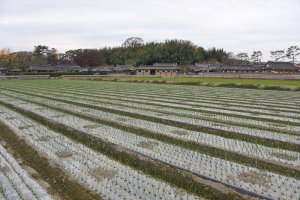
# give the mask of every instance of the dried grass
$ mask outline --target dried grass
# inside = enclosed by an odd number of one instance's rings
[[[49,141],[52,137],[50,136],[42,136],[38,138],[37,137],[36,141],[45,142]]]

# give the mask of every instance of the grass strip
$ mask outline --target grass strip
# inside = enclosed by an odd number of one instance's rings
[[[227,83],[216,81],[209,81],[202,79],[203,80],[191,81],[176,80],[176,78],[153,78],[149,78],[149,80],[141,78],[132,79],[120,78],[116,77],[112,78],[102,78],[104,77],[98,78],[90,77],[85,79],[96,81],[105,81],[124,82],[145,83],[160,84],[181,85],[205,86],[216,87],[238,88],[251,89],[269,90],[290,91],[300,91],[300,86],[296,84],[297,80],[290,82],[294,84],[280,84],[276,85],[276,82],[274,85],[265,83],[264,84],[250,83],[243,82],[242,79],[236,79],[242,81],[241,82],[235,83],[229,79],[224,78],[224,80],[229,80]],[[250,79],[253,81],[262,83],[263,80],[257,79]],[[74,81],[77,78],[73,78]],[[272,80],[268,80],[266,81],[270,81]],[[289,87],[292,86],[294,87]]]
[[[58,168],[52,167],[47,158],[38,153],[38,151],[28,144],[27,144],[25,140],[20,138],[12,131],[6,126],[0,122],[0,137],[6,144],[6,148],[9,148],[15,158],[20,158],[25,161],[21,164],[25,164],[35,170],[38,174],[38,176],[48,183],[51,187],[50,192],[59,195],[60,199],[73,200],[99,200],[101,199],[99,195],[87,189],[75,181],[71,180],[65,172]]]
[[[167,182],[175,186],[183,189],[189,192],[205,198],[212,199],[223,199],[227,200],[236,199],[247,199],[238,193],[234,192],[230,190],[225,193],[218,190],[196,180],[199,178],[194,176],[193,175],[182,170],[179,170],[162,163],[147,159],[138,154],[123,149],[119,146],[117,146],[92,135],[89,135],[83,132],[41,116],[35,113],[1,101],[0,104],[21,114],[24,116],[29,118],[71,139],[76,142],[80,143],[98,152],[116,160],[123,164],[131,167],[144,173],[152,176],[156,178]]]

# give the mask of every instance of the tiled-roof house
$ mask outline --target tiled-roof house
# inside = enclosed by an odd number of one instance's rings
[[[28,70],[34,72],[74,72],[74,71],[76,72],[80,70],[80,67],[76,65],[59,65],[55,66],[47,65],[32,65],[34,66],[30,66]]]
[[[112,68],[114,73],[119,74],[134,75],[135,73],[135,68],[133,66],[123,65],[116,65],[116,66]]]
[[[215,69],[215,71],[220,72],[259,72],[263,69],[261,69],[262,66],[246,65],[223,65]]]
[[[136,75],[139,76],[150,76],[167,77],[173,77],[177,76],[178,72],[180,69],[177,65],[176,63],[156,63],[151,66],[141,66],[136,68]]]
[[[2,67],[0,67],[0,76],[3,75],[5,75],[7,70],[6,68]]]
[[[216,68],[220,67],[220,64],[202,64],[194,63],[196,64],[191,66],[187,69],[187,73],[191,75],[191,74],[196,75],[200,75],[198,74],[209,72],[213,72]]]
[[[265,71],[271,71],[275,72],[273,71],[280,72],[292,72],[296,71],[296,69],[294,65],[290,62],[272,62],[270,61],[266,63],[263,69]]]

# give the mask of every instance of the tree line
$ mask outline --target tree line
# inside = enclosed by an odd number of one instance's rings
[[[8,49],[4,49],[0,50],[0,66],[10,69],[15,68],[19,68],[25,70],[32,65],[50,65],[75,64],[88,69],[90,72],[93,67],[108,65],[127,65],[131,66],[150,65],[154,63],[176,63],[181,66],[187,66],[196,63],[208,63],[213,64],[217,63],[232,64],[250,64],[248,63],[260,64],[263,56],[262,51],[254,51],[250,56],[246,53],[241,52],[235,55],[231,52],[227,52],[223,49],[214,48],[206,49],[200,46],[198,46],[187,40],[167,40],[163,42],[152,42],[144,43],[143,39],[138,37],[130,37],[120,47],[107,47],[100,49],[79,49],[69,50],[63,53],[59,53],[57,49],[42,45],[34,46],[33,51],[28,51],[12,52]],[[296,58],[300,53],[300,48],[296,46],[292,46],[285,50],[270,51],[271,56],[274,61],[280,61],[285,58],[289,59],[294,63],[296,62]]]

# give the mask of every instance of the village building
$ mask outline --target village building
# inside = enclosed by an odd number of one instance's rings
[[[6,70],[7,72],[6,68],[2,67],[0,67],[0,76],[6,75]]]
[[[54,66],[48,65],[34,65],[29,67],[28,71],[33,72],[78,72],[80,69],[80,67],[76,65],[58,65]]]
[[[180,70],[176,63],[156,63],[152,65],[154,66],[145,66],[137,67],[136,70],[136,75],[139,76],[149,76],[166,77],[173,77],[177,76],[177,75]]]
[[[297,70],[295,66],[290,62],[274,62],[268,61],[270,62],[267,62],[263,69],[263,71],[273,72],[282,73],[291,73],[296,71]]]
[[[270,61],[264,64],[256,65],[225,65],[221,64],[217,65],[201,64],[196,64],[192,66],[190,66],[187,70],[187,74],[190,75],[202,75],[205,73],[213,72],[226,73],[259,73],[257,72],[264,73],[269,73],[267,72],[276,73],[290,73],[299,71],[300,68],[298,68],[291,63],[289,62],[272,62]]]
[[[245,73],[250,72],[262,72],[262,68],[263,66],[246,65],[223,65],[219,67],[214,70],[216,72],[225,72],[225,73],[229,72],[242,73],[247,72]]]
[[[90,73],[96,75],[107,75],[112,73],[113,71],[110,67],[106,67],[100,66],[99,67],[95,67],[89,70],[88,68],[80,68],[79,72],[83,74],[87,74]]]
[[[200,75],[204,73],[213,72],[214,72],[215,69],[221,66],[221,64],[203,64],[195,63],[195,65],[189,66],[189,68],[187,70],[187,75]]]
[[[132,75],[135,75],[136,70],[135,69],[133,66],[123,65],[116,65],[116,66],[111,69],[113,69],[113,73],[116,74]]]

